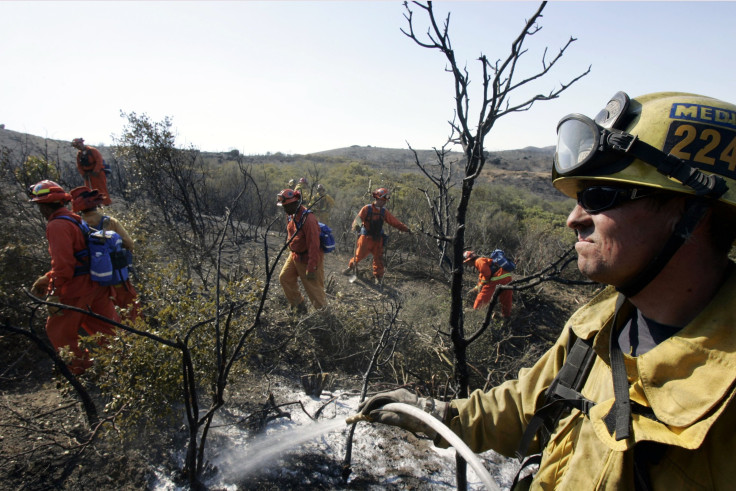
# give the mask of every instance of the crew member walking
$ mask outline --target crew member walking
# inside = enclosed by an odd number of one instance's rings
[[[287,230],[290,253],[279,275],[279,279],[285,295],[291,306],[298,314],[306,313],[307,309],[304,299],[299,289],[298,279],[300,280],[305,291],[315,309],[323,309],[326,305],[326,297],[324,283],[324,253],[321,248],[320,241],[320,228],[317,220],[313,213],[307,211],[305,207],[301,205],[301,196],[299,192],[289,189],[283,189],[277,196],[277,206],[282,206],[287,217]]]
[[[84,185],[71,190],[73,212],[77,213],[93,228],[97,230],[110,230],[116,232],[122,240],[123,247],[132,255],[134,247],[134,242],[127,231],[119,221],[113,217],[101,214],[100,206],[104,201],[104,196],[97,190],[91,190]],[[137,300],[138,295],[129,278],[123,282],[113,285],[113,302],[116,306],[125,311],[124,318],[133,321],[140,316],[140,306]]]
[[[120,321],[111,298],[113,294],[111,287],[99,285],[90,279],[88,257],[86,265],[80,253],[87,249],[87,239],[80,228],[81,217],[69,211],[65,206],[72,198],[57,183],[44,179],[30,188],[31,201],[37,204],[41,213],[47,221],[46,231],[51,259],[51,270],[36,280],[32,287],[32,291],[36,296],[46,295],[48,301],[91,310],[95,313],[116,321]],[[46,331],[49,339],[56,350],[66,347],[75,355],[69,367],[74,374],[81,374],[91,365],[88,350],[82,350],[78,343],[78,332],[80,327],[90,335],[98,333],[114,336],[115,330],[109,324],[80,312],[50,307],[46,327]]]
[[[383,222],[401,231],[411,233],[408,227],[392,215],[385,207],[390,195],[387,189],[379,188],[371,194],[374,199],[373,203],[365,206],[361,209],[358,215],[362,221],[362,225],[354,257],[350,259],[348,267],[342,274],[351,275],[356,265],[369,254],[373,256],[372,262],[374,281],[377,285],[381,285],[384,274],[383,256],[385,236],[383,232]]]
[[[97,189],[104,197],[102,205],[107,206],[111,204],[111,200],[107,188],[107,178],[104,169],[104,160],[98,149],[88,145],[84,145],[84,138],[74,138],[71,143],[74,148],[78,149],[76,160],[78,171],[83,178],[85,186],[91,189]]]
[[[478,256],[472,251],[466,251],[463,255],[464,259],[463,264],[472,264],[479,273],[478,283],[470,292],[475,298],[473,308],[476,310],[488,304],[493,296],[497,285],[506,285],[512,281],[511,274],[495,263],[492,258]],[[498,297],[501,305],[503,318],[509,318],[511,314],[512,304],[512,290],[502,290]]]

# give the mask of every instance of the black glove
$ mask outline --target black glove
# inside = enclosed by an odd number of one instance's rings
[[[383,406],[392,403],[402,403],[418,407],[442,422],[450,404],[430,398],[419,398],[413,393],[405,389],[396,390],[376,395],[363,402],[358,408],[361,414],[367,417],[370,421],[399,427],[415,433],[423,433],[433,440],[437,435],[436,431],[425,423],[414,417],[401,413],[382,410]]]

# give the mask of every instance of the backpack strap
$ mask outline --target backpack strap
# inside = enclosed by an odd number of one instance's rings
[[[295,215],[291,215],[287,217],[287,221],[294,221],[296,224],[296,230],[293,236],[296,236],[301,230],[307,219],[308,214],[313,212],[309,209],[305,209],[302,215],[301,220],[297,223],[294,219]],[[305,256],[308,252],[308,248],[304,251],[300,252],[292,251],[293,252],[300,256]]]
[[[110,217],[105,215],[103,215],[99,224],[97,228],[97,230],[104,230],[105,225],[108,221],[109,222]]]
[[[604,419],[605,423],[610,434],[618,441],[629,438],[631,421],[631,402],[629,396],[629,386],[623,354],[618,342],[619,326],[624,321],[619,314],[626,299],[626,295],[618,294],[612,327],[610,333],[609,353],[615,399],[613,405]]]
[[[90,270],[89,261],[88,236],[89,232],[89,226],[82,219],[81,223],[72,217],[65,215],[61,215],[53,218],[54,219],[63,219],[71,222],[78,226],[84,238],[86,247],[83,249],[74,253],[75,258],[82,264],[75,266],[74,277],[85,274],[89,274]]]
[[[374,230],[374,222],[372,218],[373,212],[373,204],[369,205],[369,207],[366,218],[364,222],[370,224],[368,229],[364,224],[361,228],[361,235],[367,235],[375,239],[376,239],[382,236],[383,225],[386,209],[382,207],[380,210],[380,217],[378,226],[378,230]]]
[[[568,355],[565,362],[545,393],[545,404],[536,411],[525,430],[516,454],[522,464],[514,480],[511,489],[516,485],[523,470],[527,467],[541,461],[541,452],[546,446],[554,430],[562,416],[573,408],[577,409],[587,416],[590,409],[595,403],[584,397],[580,392],[588,376],[597,355],[592,347],[592,340],[585,340],[577,337],[571,329],[568,344]],[[540,452],[524,460],[533,441],[538,434]]]

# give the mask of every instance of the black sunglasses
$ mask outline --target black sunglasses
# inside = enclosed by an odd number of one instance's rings
[[[634,188],[603,186],[591,186],[577,193],[577,203],[589,214],[596,214],[614,207],[624,202],[652,195],[654,191],[647,188]]]

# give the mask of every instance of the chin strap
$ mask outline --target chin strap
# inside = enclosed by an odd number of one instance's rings
[[[658,275],[681,246],[692,234],[710,206],[709,200],[701,197],[690,197],[685,204],[685,211],[661,251],[650,261],[648,265],[626,284],[615,289],[627,297],[632,297],[638,293],[645,287]]]

